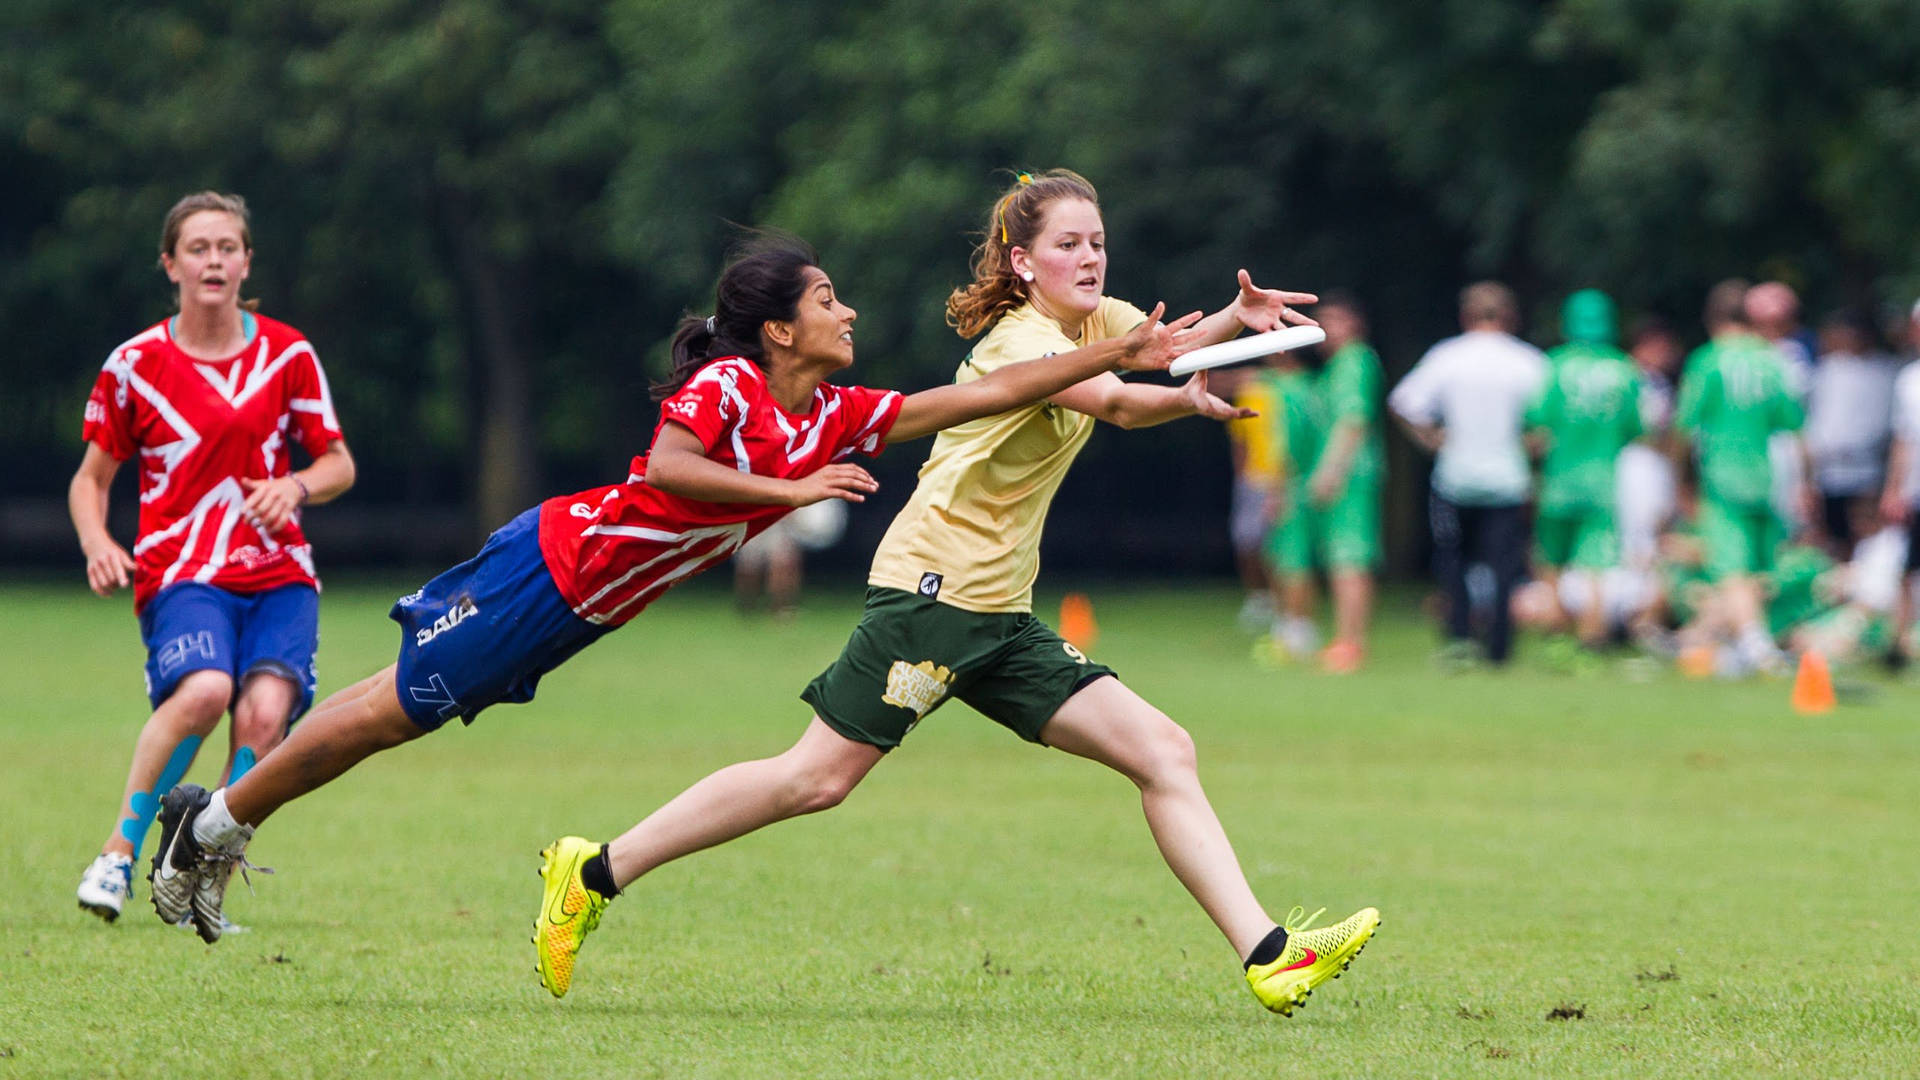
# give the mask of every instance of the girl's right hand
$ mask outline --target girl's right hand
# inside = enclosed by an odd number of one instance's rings
[[[89,588],[99,596],[108,597],[117,589],[127,587],[131,581],[131,576],[135,569],[135,562],[125,549],[111,540],[104,540],[94,550],[84,551]]]
[[[1119,362],[1120,368],[1133,371],[1158,371],[1167,369],[1174,360],[1200,343],[1196,332],[1190,328],[1203,317],[1203,312],[1195,311],[1168,324],[1160,323],[1166,305],[1158,302],[1145,321],[1123,337],[1125,351]]]
[[[867,494],[877,491],[879,485],[864,468],[853,464],[840,463],[829,465],[812,474],[791,481],[794,489],[789,503],[794,509],[829,499],[838,499],[855,503],[863,502]]]

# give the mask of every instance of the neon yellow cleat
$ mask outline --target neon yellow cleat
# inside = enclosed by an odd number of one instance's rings
[[[1303,908],[1295,907],[1282,925],[1289,933],[1280,957],[1267,964],[1247,968],[1247,979],[1258,1000],[1268,1009],[1288,1017],[1295,1006],[1303,1006],[1313,990],[1330,979],[1337,978],[1368,943],[1381,921],[1376,908],[1363,908],[1338,924],[1314,930],[1306,929],[1325,909],[1300,919]]]
[[[599,853],[600,845],[580,837],[563,837],[542,850],[543,862],[538,874],[544,879],[542,910],[535,924],[534,942],[537,954],[537,970],[543,986],[557,998],[565,995],[570,987],[575,958],[586,936],[596,928],[610,900],[586,887],[581,878],[581,865]]]

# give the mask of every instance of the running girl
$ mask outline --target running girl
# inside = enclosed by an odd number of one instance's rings
[[[138,738],[113,829],[77,889],[79,906],[111,922],[119,915],[130,889],[132,867],[164,793],[180,779],[224,713],[233,716],[225,777],[238,780],[279,742],[313,698],[319,586],[310,548],[300,529],[300,507],[335,499],[354,482],[354,469],[315,350],[297,329],[257,314],[238,298],[253,254],[246,206],[242,198],[208,191],[184,197],[165,216],[159,263],[176,288],[178,312],[117,347],[108,358],[85,408],[83,460],[70,485],[69,504],[93,591],[104,597],[130,584],[147,651],[146,680],[152,711]],[[106,527],[108,494],[122,462],[140,456],[140,517],[132,554],[113,540]],[[297,444],[313,461],[294,472],[288,455]]]
[[[885,536],[872,563],[865,613],[840,657],[801,694],[815,714],[798,743],[779,757],[730,765],[698,782],[607,846],[568,836],[544,850],[545,897],[534,935],[541,980],[555,997],[567,993],[578,948],[618,891],[662,864],[789,817],[834,807],[930,712],[954,696],[1027,740],[1106,764],[1136,782],[1151,831],[1167,863],[1235,948],[1258,1000],[1284,1015],[1346,966],[1374,933],[1379,913],[1367,907],[1334,926],[1308,931],[1305,920],[1279,926],[1257,902],[1198,780],[1192,740],[1185,731],[1030,614],[1046,507],[1096,419],[1135,428],[1196,414],[1223,420],[1238,413],[1209,392],[1202,372],[1179,388],[1127,383],[1103,373],[1022,408],[955,427],[938,437],[914,493]],[[994,378],[1031,357],[1096,347],[1151,318],[1102,292],[1107,264],[1103,223],[1093,186],[1069,171],[1021,180],[997,202],[974,260],[975,281],[949,298],[948,319],[965,338],[987,331],[956,375],[961,387]],[[1257,288],[1241,270],[1238,295],[1228,306],[1195,324],[1199,344],[1309,320],[1290,308],[1314,296]]]

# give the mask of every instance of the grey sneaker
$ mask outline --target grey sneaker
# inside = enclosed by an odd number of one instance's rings
[[[117,919],[131,890],[132,856],[116,853],[101,853],[87,868],[77,890],[78,906],[110,923]]]
[[[151,902],[162,922],[176,924],[190,915],[202,870],[202,851],[192,834],[192,825],[199,812],[208,805],[211,795],[204,789],[194,784],[179,784],[163,797],[159,819],[162,829],[159,845],[152,859],[149,877]],[[204,940],[217,940],[217,930],[215,936]]]

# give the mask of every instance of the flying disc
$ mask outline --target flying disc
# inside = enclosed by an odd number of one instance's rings
[[[1168,369],[1169,374],[1176,376],[1236,363],[1320,343],[1326,339],[1324,330],[1316,326],[1291,326],[1259,334],[1240,338],[1196,349],[1175,359]]]

